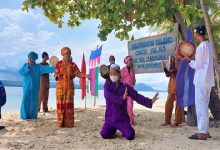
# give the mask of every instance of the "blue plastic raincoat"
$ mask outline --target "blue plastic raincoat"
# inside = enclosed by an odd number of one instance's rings
[[[45,66],[38,64],[33,64],[30,66],[26,63],[20,68],[19,73],[22,77],[23,75],[23,97],[20,111],[20,115],[21,119],[25,120],[26,119],[32,119],[37,118],[38,112],[38,99],[40,84],[40,78],[41,74],[47,73],[51,73],[55,71],[55,67]]]

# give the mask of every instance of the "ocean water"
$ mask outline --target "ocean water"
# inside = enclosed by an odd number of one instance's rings
[[[19,112],[21,104],[23,92],[23,88],[21,87],[5,87],[6,91],[7,99],[6,103],[2,108],[2,112]],[[55,109],[56,107],[56,92],[55,94],[56,89],[54,88],[50,88],[49,95],[48,105],[49,109]],[[81,100],[81,89],[75,89],[74,103],[74,107],[85,107],[85,100]],[[99,90],[99,95],[96,99],[96,105],[105,105],[104,93],[103,90]],[[87,95],[86,98],[86,105],[87,107],[95,105],[94,104],[94,97],[89,95]],[[146,92],[140,91],[142,92],[138,92],[146,97],[152,98],[154,96],[155,92]],[[159,99],[160,100],[165,101],[167,96],[167,93],[165,92],[160,92]]]

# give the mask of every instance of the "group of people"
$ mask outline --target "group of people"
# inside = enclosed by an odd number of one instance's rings
[[[86,78],[90,79],[89,75],[81,73],[76,64],[72,61],[71,56],[71,51],[69,47],[65,47],[61,49],[61,54],[64,58],[55,65],[57,66],[50,66],[47,62],[49,55],[45,52],[42,53],[42,62],[39,64],[35,63],[38,58],[38,54],[32,51],[28,55],[28,62],[23,65],[18,72],[23,76],[23,96],[20,113],[20,117],[24,120],[29,119],[33,119],[37,118],[38,113],[43,105],[43,111],[46,112],[48,111],[48,105],[47,107],[49,88],[49,73],[54,73],[54,77],[56,81],[56,93],[57,115],[57,127],[74,127],[74,93],[73,78],[76,76],[80,78]],[[133,99],[142,105],[151,108],[153,103],[158,99],[158,93],[151,99],[145,97],[139,94],[134,90],[135,80],[135,72],[132,66],[132,56],[127,56],[124,60],[125,66],[120,71],[120,66],[116,65],[114,56],[110,56],[109,74],[104,86],[104,94],[106,101],[106,110],[105,121],[102,129],[101,134],[103,138],[112,138],[114,135],[117,129],[121,131],[124,137],[131,140],[134,138],[134,130],[131,125],[135,124],[133,109]]]
[[[213,50],[210,43],[205,39],[206,31],[206,27],[202,24],[200,24],[195,27],[194,31],[194,35],[195,39],[199,44],[196,50],[195,55],[191,58],[187,57],[183,58],[184,61],[188,61],[191,68],[195,70],[194,78],[193,79],[193,83],[195,87],[195,106],[196,110],[197,120],[198,133],[191,135],[188,139],[201,140],[205,140],[208,138],[212,138],[208,130],[209,126],[209,110],[208,105],[209,105],[211,89],[214,85],[214,77],[213,54]],[[173,108],[174,100],[178,101],[176,94],[176,76],[178,69],[178,56],[172,56],[169,69],[167,69],[165,62],[161,62],[164,69],[166,76],[170,78],[168,88],[168,95],[165,107],[165,122],[161,125],[164,126],[170,125],[173,127],[175,127],[182,123],[183,109],[178,106],[178,102],[176,102],[175,117],[174,123],[171,125],[171,120]]]
[[[23,65],[18,72],[23,76],[23,97],[21,106],[20,115],[21,119],[25,120],[26,119],[33,119],[37,118],[38,113],[41,108],[41,103],[43,106],[43,111],[46,112],[48,111],[48,106],[47,106],[49,90],[49,73],[54,73],[54,77],[57,83],[56,82],[57,116],[57,123],[58,127],[74,127],[74,97],[73,78],[76,76],[80,78],[85,78],[85,77],[89,78],[88,76],[80,72],[77,66],[71,59],[71,50],[67,47],[61,48],[61,54],[64,59],[58,62],[55,67],[50,65],[46,62],[49,58],[48,54],[44,51],[42,55],[43,61],[39,64],[37,64],[36,61],[38,58],[38,54],[32,51],[28,55],[28,62]]]
[[[64,46],[61,50],[62,59],[54,66],[50,66],[47,62],[49,55],[45,52],[42,53],[42,62],[37,65],[38,54],[33,51],[28,54],[28,62],[23,65],[19,70],[20,75],[23,76],[23,97],[20,112],[20,116],[22,120],[38,118],[37,117],[42,105],[43,112],[47,112],[48,110],[49,78],[49,73],[54,73],[54,77],[56,81],[56,93],[57,115],[57,126],[61,128],[64,127],[74,127],[74,93],[73,78],[75,77],[91,79],[89,76],[81,72],[76,64],[72,60],[70,48]],[[108,66],[109,72],[107,75],[100,74],[106,79],[104,86],[104,95],[106,102],[105,120],[100,133],[104,139],[114,138],[117,129],[122,132],[122,136],[129,140],[133,140],[135,136],[135,132],[132,126],[135,124],[135,118],[133,110],[133,100],[146,107],[151,108],[155,101],[158,100],[158,93],[151,99],[140,94],[133,88],[136,82],[135,75],[135,71],[133,67],[131,55],[124,58],[125,65],[121,70],[119,65],[115,64],[115,58],[112,54],[109,58],[110,65]],[[210,44],[205,38],[206,32],[204,25],[195,26],[194,35],[195,39],[200,43],[196,50],[195,56],[191,61],[189,57],[183,59],[190,61],[189,65],[195,70],[194,82],[195,88],[195,103],[199,133],[193,135],[188,138],[195,139],[204,140],[211,137],[208,131],[209,124],[208,107],[210,96],[211,87],[214,86],[213,54]],[[175,127],[182,123],[182,109],[176,105],[175,120],[173,124],[171,124],[171,119],[173,108],[173,104],[176,99],[176,76],[178,69],[178,65],[177,56],[171,58],[171,64],[168,70],[164,61],[162,64],[166,76],[170,78],[168,89],[168,95],[165,107],[165,122],[161,125],[165,126],[170,125]]]

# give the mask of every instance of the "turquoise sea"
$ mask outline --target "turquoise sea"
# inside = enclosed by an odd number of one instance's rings
[[[21,87],[5,87],[6,90],[7,100],[6,104],[2,107],[2,112],[19,112],[22,98],[23,90],[23,88]],[[81,89],[75,89],[74,106],[75,107],[85,107],[85,100],[81,100]],[[55,109],[56,107],[56,101],[55,88],[50,88],[48,104],[49,109]],[[103,90],[99,90],[99,97],[96,98],[96,104],[99,105],[105,105],[104,93]],[[87,95],[86,99],[86,103],[87,107],[95,105],[94,104],[94,97],[89,95]],[[147,97],[152,98],[155,93],[156,92],[140,92],[138,93],[142,94]],[[159,100],[165,101],[167,96],[167,93],[165,92],[160,92],[159,98],[160,98]]]

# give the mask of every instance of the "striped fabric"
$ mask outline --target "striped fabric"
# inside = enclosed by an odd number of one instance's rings
[[[102,48],[102,46],[98,48],[93,51],[91,51],[90,59],[89,60],[89,67],[90,71],[89,72],[91,79],[89,85],[89,93],[93,96],[98,96],[98,84],[99,68],[100,63]]]

